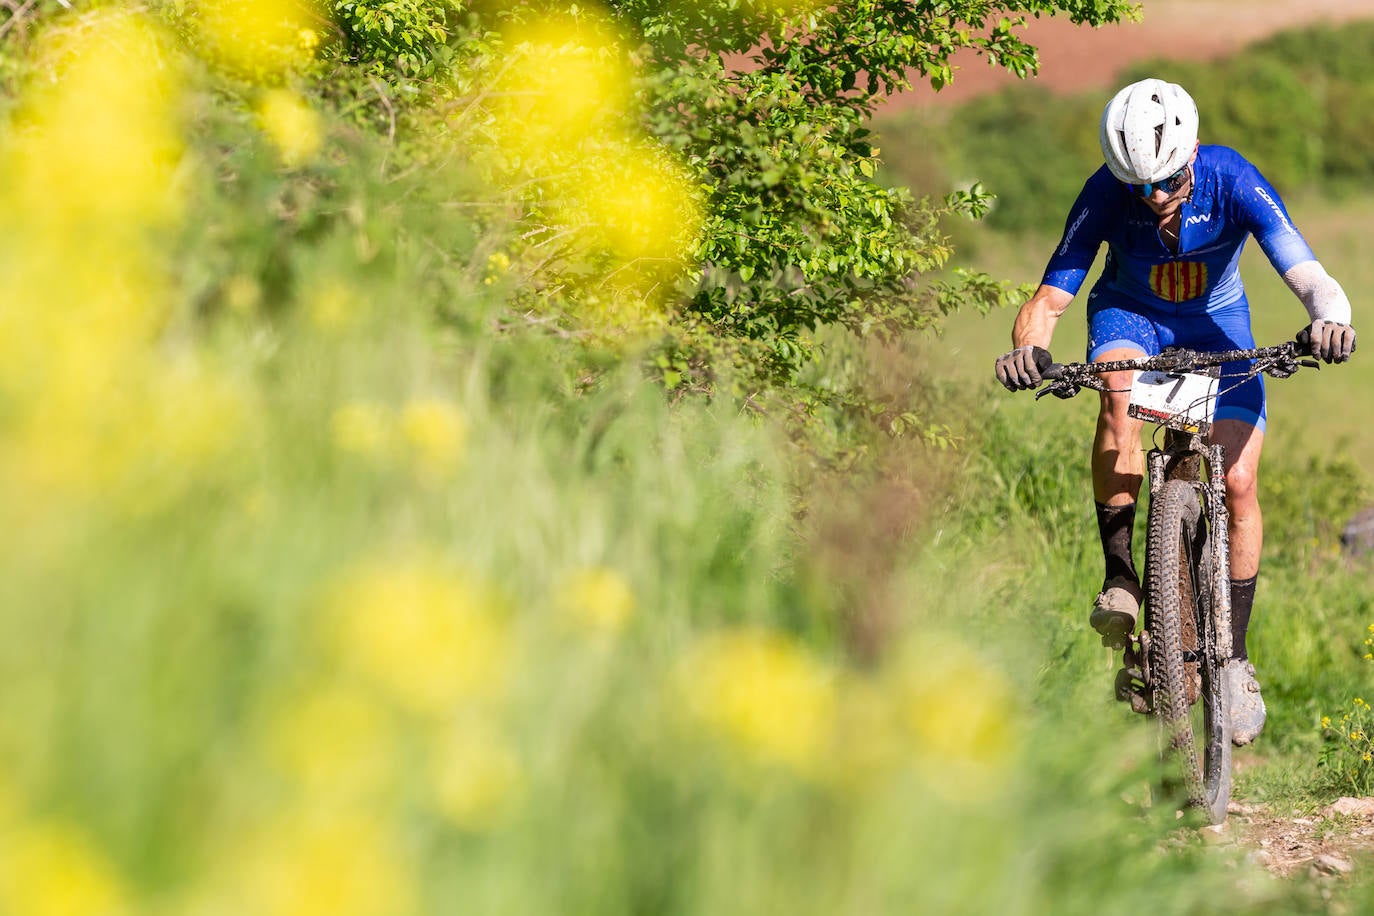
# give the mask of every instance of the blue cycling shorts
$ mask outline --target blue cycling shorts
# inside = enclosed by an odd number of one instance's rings
[[[1178,346],[1201,351],[1217,351],[1255,347],[1247,300],[1242,296],[1238,301],[1214,311],[1180,314],[1176,306],[1155,307],[1106,291],[1094,290],[1088,303],[1088,362],[1113,349],[1126,348],[1138,350],[1147,356],[1158,355],[1165,347]],[[1236,419],[1264,432],[1266,421],[1266,398],[1262,375],[1243,380],[1251,365],[1246,361],[1223,364],[1214,419]]]

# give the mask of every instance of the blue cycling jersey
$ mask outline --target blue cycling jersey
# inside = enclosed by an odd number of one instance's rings
[[[1088,179],[1071,210],[1062,240],[1049,262],[1042,282],[1076,295],[1103,242],[1108,244],[1107,260],[1094,292],[1117,301],[1121,297],[1181,316],[1212,311],[1240,301],[1245,297],[1237,266],[1246,238],[1253,234],[1272,264],[1281,274],[1297,264],[1315,259],[1309,246],[1291,222],[1278,193],[1249,161],[1227,146],[1200,145],[1194,167],[1194,187],[1181,212],[1179,249],[1176,255],[1163,243],[1155,214],[1104,166]]]
[[[1155,356],[1165,347],[1176,345],[1207,351],[1253,348],[1248,304],[1237,266],[1246,239],[1253,234],[1279,274],[1315,257],[1292,223],[1278,194],[1253,165],[1235,151],[1221,146],[1200,146],[1193,167],[1194,188],[1181,208],[1178,253],[1169,250],[1159,232],[1157,215],[1103,166],[1087,182],[1071,210],[1061,242],[1048,264],[1042,283],[1076,295],[1103,242],[1109,246],[1103,273],[1088,297],[1088,359],[1093,361],[1109,351],[1128,349]],[[1263,430],[1267,422],[1263,378],[1248,376],[1247,363],[1225,364],[1215,418],[1238,420]]]

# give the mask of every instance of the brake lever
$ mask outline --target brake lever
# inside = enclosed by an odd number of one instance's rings
[[[1078,386],[1070,382],[1064,381],[1054,381],[1044,388],[1036,392],[1035,399],[1038,400],[1044,396],[1052,394],[1060,399],[1069,399],[1077,395],[1081,389]]]

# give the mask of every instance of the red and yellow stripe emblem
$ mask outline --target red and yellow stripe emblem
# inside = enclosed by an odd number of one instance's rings
[[[1152,266],[1150,273],[1150,286],[1155,295],[1167,301],[1178,303],[1197,298],[1206,292],[1208,279],[1207,264],[1200,262],[1168,262]]]

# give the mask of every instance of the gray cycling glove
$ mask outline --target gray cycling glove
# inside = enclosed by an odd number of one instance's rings
[[[1031,389],[1037,387],[1042,381],[1042,371],[1050,365],[1052,360],[1047,350],[1032,346],[1023,346],[1012,350],[997,359],[995,365],[995,373],[1000,383],[1010,391]]]
[[[1298,342],[1309,348],[1312,355],[1327,363],[1341,363],[1347,361],[1355,350],[1356,340],[1356,332],[1352,326],[1324,319],[1317,319],[1297,335]]]

